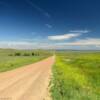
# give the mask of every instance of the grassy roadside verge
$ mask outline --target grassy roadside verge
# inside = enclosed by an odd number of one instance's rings
[[[78,56],[70,54],[65,55],[64,53],[63,56],[57,56],[56,58],[56,62],[54,66],[53,67],[53,77],[52,81],[51,92],[53,100],[100,100],[100,77],[99,79],[100,71],[100,65],[99,67],[100,61],[100,54],[79,54]]]
[[[22,67],[22,66],[26,65],[39,61],[48,57],[51,56],[51,53],[47,51],[43,51],[37,50],[39,51],[33,50],[35,51],[31,50],[20,50],[6,49],[0,49],[0,72],[3,72],[15,69],[16,68]]]
[[[19,67],[33,63],[41,60],[47,57],[43,56],[35,56],[37,57],[33,56],[35,57],[2,57],[0,61],[0,72],[3,72],[15,69],[15,68],[19,68]]]

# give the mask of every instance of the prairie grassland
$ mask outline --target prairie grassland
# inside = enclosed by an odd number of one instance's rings
[[[2,72],[14,69],[22,66],[25,65],[33,63],[49,56],[50,56],[50,53],[49,52],[39,51],[33,50],[35,51],[29,50],[19,50],[5,49],[0,49],[0,72]]]
[[[53,67],[53,77],[52,81],[51,92],[53,100],[100,100],[100,53],[98,52],[93,52],[89,53],[83,52],[85,53],[79,52],[75,52],[77,53],[71,52],[64,52],[62,53],[58,53],[56,58],[56,62],[54,66]]]

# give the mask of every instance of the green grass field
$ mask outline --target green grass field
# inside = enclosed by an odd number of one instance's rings
[[[65,52],[58,52],[56,58],[56,62],[54,66],[53,67],[53,77],[51,82],[52,82],[51,88],[51,92],[53,100],[100,100],[100,53],[98,52]]]
[[[22,66],[30,64],[43,59],[51,55],[50,54],[50,53],[46,51],[34,50],[35,51],[29,50],[20,50],[6,49],[0,49],[0,72],[4,72],[10,70],[20,67],[22,67]]]
[[[56,60],[55,64],[52,69],[53,75],[51,83],[51,93],[53,100],[100,100],[100,52],[68,52],[64,51],[62,52],[57,51],[56,54]],[[0,72],[4,72],[7,71],[24,66],[25,65],[30,64],[45,58],[52,55],[52,52],[48,51],[34,50],[35,51],[29,50],[22,50],[4,49],[0,49]]]

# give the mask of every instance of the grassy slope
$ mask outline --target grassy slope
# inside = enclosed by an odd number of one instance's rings
[[[63,53],[57,56],[57,60],[55,66],[53,68],[53,81],[52,79],[53,87],[52,85],[51,89],[53,100],[100,100],[100,77],[99,79],[100,73],[100,53],[68,53]]]
[[[25,65],[32,63],[33,63],[47,57],[51,55],[47,52],[41,51],[32,51],[18,50],[4,49],[0,49],[0,72],[2,72],[14,69],[22,66]],[[16,52],[22,53],[21,54],[21,56],[14,56],[14,55]],[[40,55],[36,56],[32,56],[31,53],[34,52],[37,54],[37,53]],[[24,53],[27,53],[31,55],[29,56],[23,56]],[[9,54],[13,55],[13,56],[9,56]]]
[[[23,57],[4,57],[0,58],[0,72],[2,72],[14,69],[22,66],[25,65],[32,63],[33,63],[42,59],[46,57],[44,57],[40,56],[42,57],[38,56],[40,57],[35,56],[37,57],[33,56],[35,57],[25,57],[21,56]]]

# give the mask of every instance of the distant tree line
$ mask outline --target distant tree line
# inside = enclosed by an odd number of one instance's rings
[[[37,53],[33,53],[35,52],[29,53],[24,52],[26,53],[16,52],[13,54],[9,54],[9,56],[39,56],[41,54]]]

